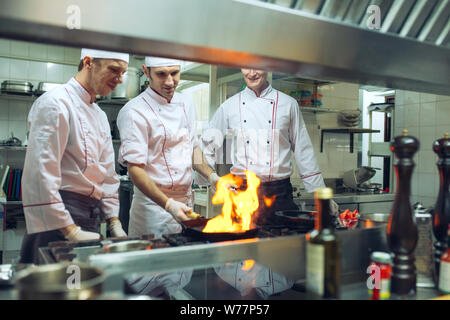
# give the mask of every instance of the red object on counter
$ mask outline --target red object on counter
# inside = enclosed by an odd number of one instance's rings
[[[390,295],[390,287],[392,267],[391,265],[392,261],[390,254],[385,252],[373,252],[371,256],[371,266],[375,266],[372,271],[372,275],[375,279],[374,288],[372,289],[369,288],[369,292],[370,300],[382,300],[389,299]]]

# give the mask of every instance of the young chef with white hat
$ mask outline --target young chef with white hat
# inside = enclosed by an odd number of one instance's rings
[[[38,248],[47,246],[49,242],[64,240],[76,241],[100,239],[99,226],[101,219],[105,219],[112,237],[122,237],[126,235],[118,218],[119,208],[118,192],[119,180],[115,170],[115,160],[109,124],[106,114],[95,104],[96,95],[107,96],[122,80],[122,76],[127,70],[129,59],[128,54],[88,49],[82,49],[80,66],[77,75],[64,84],[44,94],[34,102],[28,117],[29,132],[28,145],[25,160],[22,184],[23,205],[26,221],[27,233],[24,238],[21,251],[21,263],[38,263]]]
[[[120,111],[117,120],[122,143],[119,152],[119,162],[127,165],[129,175],[135,186],[130,213],[129,232],[130,236],[138,236],[146,234],[154,234],[157,238],[164,234],[181,232],[179,221],[189,220],[188,215],[192,210],[193,203],[191,186],[193,177],[192,168],[214,183],[219,179],[216,173],[208,166],[198,145],[196,134],[196,116],[194,104],[184,95],[175,91],[180,78],[181,61],[155,57],[146,57],[143,69],[150,82],[150,86],[137,97],[128,102]]]
[[[233,138],[231,145],[231,157],[232,165],[231,172],[238,174],[245,170],[253,171],[262,180],[259,190],[260,204],[258,222],[262,223],[276,210],[299,210],[293,200],[290,179],[293,170],[291,160],[292,151],[303,182],[307,192],[312,192],[317,188],[325,187],[322,175],[316,161],[312,145],[302,116],[297,103],[295,99],[273,88],[267,80],[267,73],[261,70],[241,69],[247,86],[244,90],[231,97],[222,104],[216,112],[210,122],[209,129],[204,132],[202,139],[203,152],[210,165],[214,164],[215,152],[220,146],[214,146],[219,131],[221,136],[231,131]],[[265,204],[264,197],[271,198],[275,195],[275,201],[270,207]],[[337,212],[337,205],[333,200],[333,210]]]

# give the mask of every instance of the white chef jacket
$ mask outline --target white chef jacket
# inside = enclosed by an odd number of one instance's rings
[[[141,94],[127,103],[120,111],[117,119],[117,123],[122,141],[119,151],[119,162],[125,165],[126,163],[143,164],[145,172],[166,195],[184,203],[192,207],[192,192],[191,188],[193,176],[192,169],[192,154],[194,149],[198,144],[196,134],[196,116],[194,104],[185,96],[176,91],[170,103],[163,97],[149,87]],[[139,236],[145,234],[153,234],[157,237],[163,234],[181,232],[181,227],[170,214],[135,187],[132,205],[130,209],[130,219],[129,232],[130,236]]]
[[[74,223],[69,213],[65,208],[59,190],[70,191],[97,199],[102,201],[103,218],[118,217],[119,209],[118,188],[120,183],[115,170],[115,161],[109,123],[106,114],[94,103],[90,103],[91,96],[74,77],[66,83],[40,96],[33,104],[28,116],[29,136],[22,181],[22,188],[23,204],[26,221],[27,230],[29,234],[62,228]]]
[[[269,85],[258,98],[252,89],[247,88],[228,99],[220,106],[210,122],[209,127],[202,135],[202,147],[205,157],[211,166],[215,161],[215,153],[221,146],[224,137],[231,136],[231,159],[232,165],[231,172],[241,172],[246,169],[255,172],[262,182],[286,179],[290,177],[293,171],[291,160],[291,151],[294,152],[295,161],[307,192],[312,192],[317,188],[325,187],[324,181],[316,160],[310,138],[296,100],[289,96],[273,88]]]

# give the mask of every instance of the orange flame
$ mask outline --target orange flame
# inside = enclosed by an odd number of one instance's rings
[[[238,232],[250,230],[252,226],[252,216],[259,206],[257,191],[260,184],[260,179],[252,171],[245,171],[247,182],[247,189],[243,191],[241,190],[230,190],[230,185],[235,185],[239,187],[243,182],[243,178],[230,174],[221,177],[217,183],[217,190],[212,199],[212,204],[223,204],[221,214],[210,220],[202,231],[207,233],[222,232]]]
[[[271,207],[275,200],[276,196],[276,195],[271,196],[273,197],[269,197],[263,196],[263,197],[266,207]]]
[[[251,269],[253,267],[255,263],[255,261],[251,259],[243,261],[243,265],[241,269],[243,271],[247,271]]]

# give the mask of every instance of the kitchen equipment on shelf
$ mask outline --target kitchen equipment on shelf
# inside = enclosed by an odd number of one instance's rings
[[[360,122],[361,112],[358,108],[353,110],[345,110],[341,111],[338,115],[338,119],[340,123],[341,124],[346,127],[353,127],[358,126]]]
[[[357,169],[353,169],[345,172],[343,176],[343,181],[344,185],[348,187],[353,189],[357,189],[365,182],[369,180],[375,175],[376,171],[376,170],[380,170],[379,168],[375,168],[366,166],[363,166]]]
[[[34,93],[37,96],[39,96],[45,93],[46,92],[51,90],[61,85],[62,84],[57,83],[45,82],[39,82],[38,86]]]
[[[133,67],[129,67],[122,77],[122,83],[117,85],[113,92],[111,94],[111,99],[123,99],[127,98],[130,99],[136,97],[140,92],[140,77],[142,74],[138,69]]]
[[[422,287],[431,288],[435,287],[434,279],[433,250],[432,227],[432,216],[430,212],[431,208],[425,208],[419,201],[413,205],[415,219],[418,229],[418,239],[414,254],[416,259],[417,279],[417,286]]]
[[[60,262],[62,263],[49,264],[30,267],[18,273],[14,283],[18,291],[18,298],[24,300],[85,300],[94,298],[101,294],[103,290],[103,283],[106,277],[102,269],[82,263],[70,262]]]
[[[32,95],[33,84],[31,83],[32,82],[7,80],[2,82],[1,89],[1,93],[14,94],[28,95]]]

